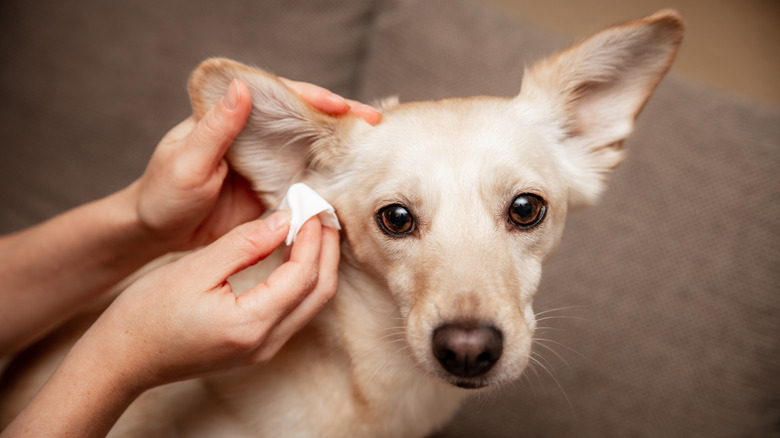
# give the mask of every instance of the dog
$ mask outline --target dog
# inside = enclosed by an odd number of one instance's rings
[[[625,157],[621,145],[633,128],[635,119],[675,58],[685,28],[678,14],[667,10],[604,30],[549,59],[539,62],[524,73],[519,94],[513,98],[477,97],[405,103],[389,100],[382,105],[383,121],[375,127],[353,116],[330,116],[317,111],[270,73],[226,59],[207,59],[191,74],[189,90],[195,114],[199,118],[224,95],[232,79],[239,79],[249,86],[254,106],[248,122],[227,153],[229,164],[249,181],[265,205],[278,206],[290,184],[304,181],[335,207],[343,227],[338,294],[310,324],[290,340],[270,363],[163,386],[146,392],[132,404],[112,430],[111,436],[168,436],[423,437],[446,424],[466,396],[517,380],[529,362],[536,323],[532,304],[544,265],[560,242],[567,212],[595,202],[604,189],[608,173]],[[62,355],[29,368],[26,387],[4,396],[3,409],[20,409]],[[278,254],[229,279],[235,291],[246,290],[264,279],[283,257]]]

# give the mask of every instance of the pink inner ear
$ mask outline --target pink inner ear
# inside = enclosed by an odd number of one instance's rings
[[[583,84],[578,97],[570,103],[570,118],[567,122],[566,127],[567,134],[572,137],[579,137],[606,146],[625,139],[633,129],[634,119],[646,97],[646,93],[631,86],[623,81],[615,81],[611,83],[602,83],[590,82]]]

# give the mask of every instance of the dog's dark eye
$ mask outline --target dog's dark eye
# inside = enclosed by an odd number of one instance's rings
[[[544,200],[535,194],[519,194],[509,207],[509,218],[512,223],[521,228],[527,229],[535,226],[539,224],[545,216],[546,208]]]
[[[394,204],[385,207],[380,210],[377,215],[377,220],[383,231],[390,235],[397,237],[403,236],[411,233],[414,229],[414,219],[411,213],[403,206],[398,204]]]

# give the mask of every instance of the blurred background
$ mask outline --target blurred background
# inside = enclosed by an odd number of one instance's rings
[[[705,83],[718,89],[751,97],[780,107],[780,0],[561,0],[549,1],[527,0],[478,0],[515,18],[567,37],[580,39],[605,26],[640,17],[664,8],[675,8],[685,17],[688,26],[684,43],[672,70],[675,74]]]

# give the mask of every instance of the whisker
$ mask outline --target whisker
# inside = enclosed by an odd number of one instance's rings
[[[552,348],[548,346],[541,342],[539,341],[546,341],[542,339],[536,339],[536,345],[545,349],[555,355],[559,360],[565,364],[567,368],[571,369],[571,367],[569,363],[557,352]]]
[[[544,385],[538,372],[535,367],[529,367],[536,377],[541,387],[544,388]],[[529,359],[531,364],[534,365],[540,366],[544,368],[544,364],[543,366],[537,359],[533,357],[533,353],[532,355]]]
[[[559,315],[550,315],[552,316],[547,316],[543,318],[539,318],[535,320],[538,324],[539,322],[553,319],[576,320],[581,321],[587,321],[587,318],[577,316]]]
[[[524,371],[521,375],[521,382],[523,383],[527,383],[528,387],[529,387],[533,396],[536,396],[536,391],[530,378],[527,372]],[[526,369],[530,369],[535,372],[535,370],[533,370],[533,364],[529,363],[529,365]]]
[[[588,360],[588,359],[585,355],[570,347],[564,344],[557,341],[551,339],[539,338],[538,337],[533,339],[539,345],[551,351],[557,355],[557,353],[553,351],[550,347],[544,345],[543,342],[551,343],[566,349],[571,352],[577,355],[583,359]]]
[[[548,332],[561,332],[566,333],[571,331],[569,330],[564,328],[556,327],[545,326],[541,327],[536,327],[535,332],[539,333],[539,332],[543,333]]]
[[[582,305],[571,305],[573,306],[558,307],[549,309],[535,313],[535,316],[539,317],[538,316],[553,312],[560,311],[576,309],[585,309],[590,307],[592,306]]]
[[[561,392],[569,407],[573,415],[576,417],[576,412],[572,403],[568,395],[561,384],[557,377],[551,372],[551,370],[539,361],[532,357],[530,359],[544,369],[547,373],[552,379],[558,388]]]
[[[399,330],[399,331],[389,333],[377,339],[375,343],[371,346],[361,351],[351,354],[350,357],[351,360],[358,360],[378,348],[384,345],[392,344],[398,342],[404,341],[404,337],[405,333]],[[397,328],[387,329],[390,330],[397,330]],[[397,337],[397,340],[392,338]]]

